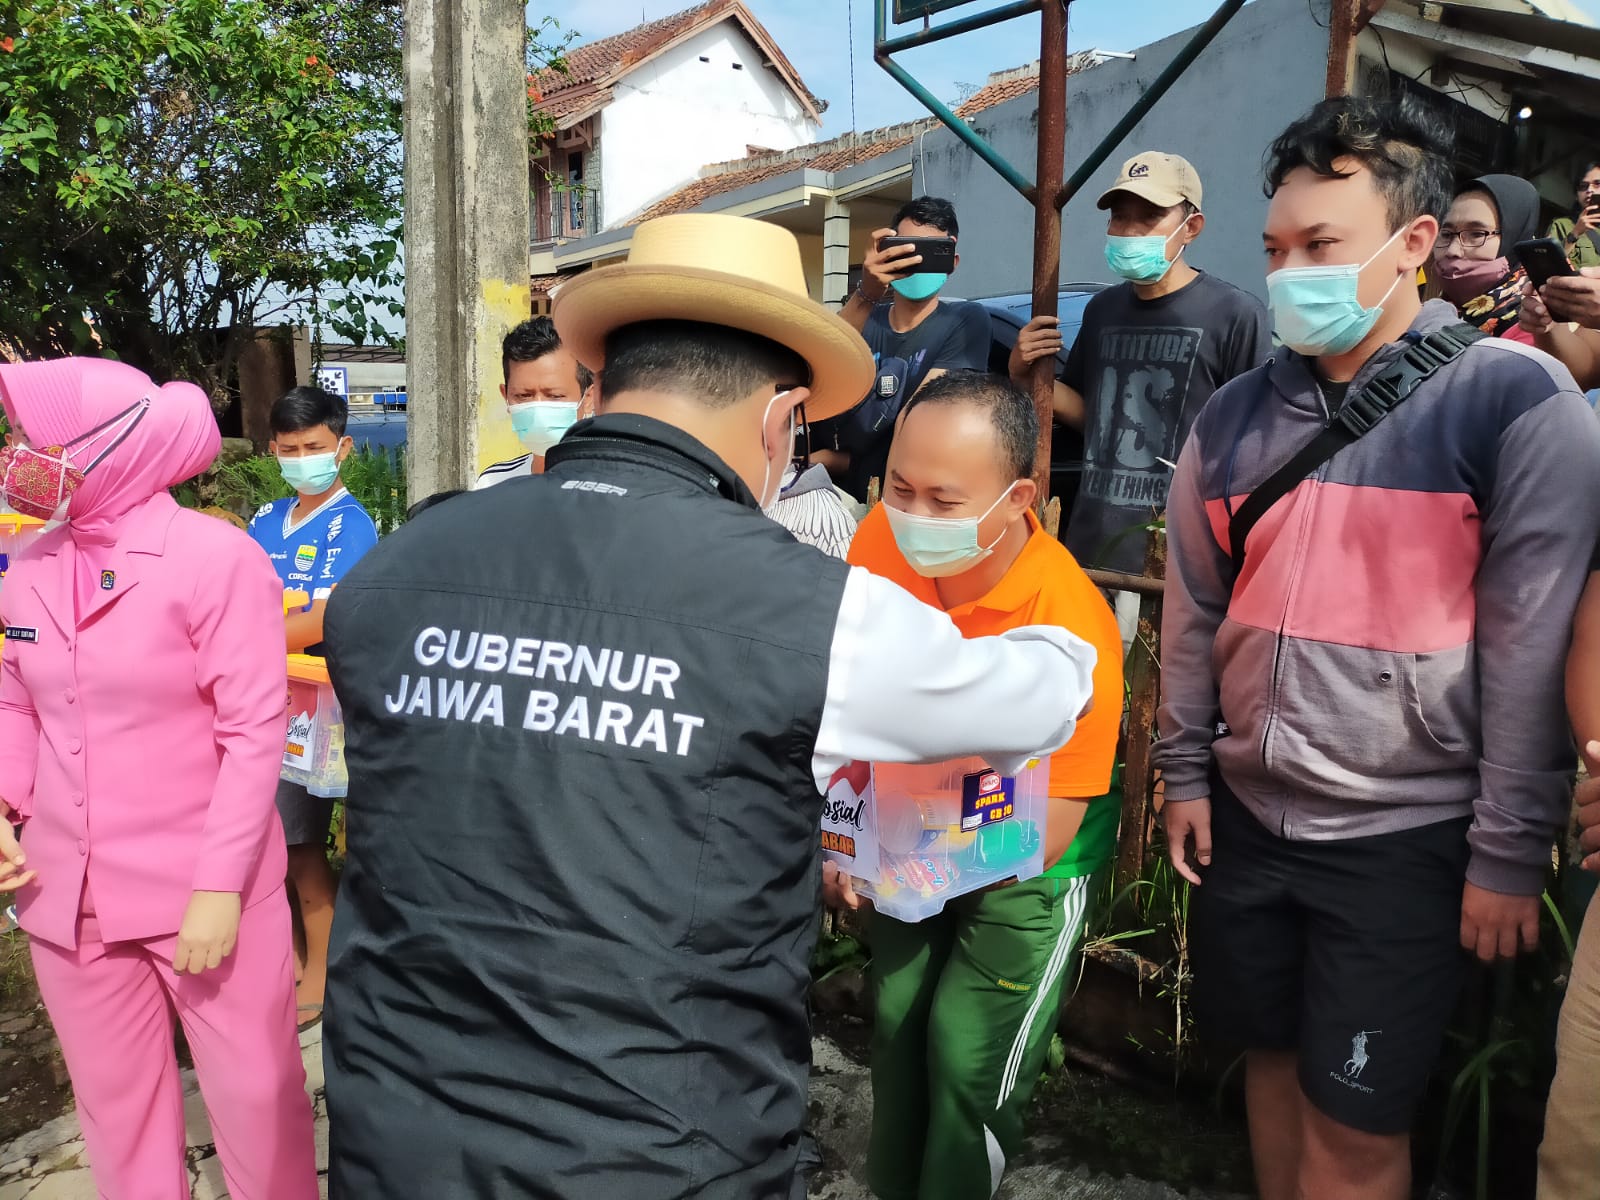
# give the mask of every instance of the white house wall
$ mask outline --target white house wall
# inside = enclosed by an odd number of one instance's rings
[[[775,72],[763,66],[760,51],[729,21],[725,21],[630,72],[615,86],[613,100],[600,115],[602,226],[608,229],[697,178],[703,164],[746,157],[748,145],[782,151],[815,141],[817,130],[792,92]]]

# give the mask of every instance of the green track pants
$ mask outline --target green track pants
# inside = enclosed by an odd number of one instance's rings
[[[1020,1148],[1024,1112],[1043,1065],[1067,986],[1071,982],[1098,875],[1069,879],[1039,878],[1006,888],[956,898],[934,917],[912,925],[873,913],[868,927],[876,1014],[871,1063],[874,1106],[868,1162],[868,1183],[882,1200],[981,1200],[994,1194],[1007,1161]]]

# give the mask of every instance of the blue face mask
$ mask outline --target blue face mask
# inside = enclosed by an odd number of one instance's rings
[[[937,518],[907,513],[886,502],[883,506],[898,548],[912,569],[925,578],[941,578],[961,574],[988,557],[1004,535],[1004,529],[988,547],[980,546],[978,539],[979,524],[1012,492],[1009,486],[984,513],[977,517]]]
[[[1307,357],[1342,354],[1354,348],[1369,334],[1382,312],[1384,304],[1407,274],[1398,275],[1377,305],[1367,309],[1359,301],[1359,274],[1401,235],[1403,229],[1393,235],[1363,263],[1278,269],[1267,276],[1268,305],[1275,337],[1283,345]]]
[[[514,431],[520,442],[533,454],[542,456],[559,441],[577,420],[578,402],[556,401],[536,401],[511,405],[508,409]]]
[[[949,277],[947,273],[920,272],[891,280],[891,286],[901,295],[909,300],[920,301],[932,297],[943,287]]]
[[[332,487],[338,477],[340,467],[336,451],[293,458],[278,457],[278,465],[285,481],[298,493],[305,495],[319,495]]]
[[[1184,225],[1180,224],[1179,228],[1165,237],[1158,234],[1139,236],[1106,236],[1105,256],[1108,267],[1120,277],[1134,283],[1147,284],[1159,282],[1170,270],[1177,256],[1170,260],[1166,257],[1166,248]]]

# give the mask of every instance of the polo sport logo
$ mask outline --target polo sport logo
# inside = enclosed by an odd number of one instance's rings
[[[1129,179],[1141,178],[1147,176],[1149,172],[1149,166],[1141,161],[1132,165],[1129,170]]]
[[[1370,1059],[1367,1050],[1369,1037],[1382,1035],[1382,1031],[1359,1031],[1352,1039],[1350,1058],[1343,1064],[1343,1071],[1329,1071],[1330,1077],[1344,1086],[1360,1093],[1371,1095],[1374,1089],[1358,1081]]]
[[[1353,1038],[1351,1056],[1344,1066],[1344,1075],[1353,1080],[1358,1078],[1369,1060],[1367,1052],[1368,1037],[1380,1035],[1382,1031],[1361,1031]]]

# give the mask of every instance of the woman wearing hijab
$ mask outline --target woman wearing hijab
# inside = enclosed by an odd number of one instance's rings
[[[1443,222],[1434,250],[1433,269],[1444,297],[1456,306],[1463,320],[1489,336],[1497,336],[1532,344],[1532,335],[1517,323],[1525,274],[1516,258],[1514,245],[1534,237],[1539,215],[1539,196],[1533,185],[1516,176],[1493,174],[1474,179],[1461,188]]]
[[[63,522],[12,561],[0,605],[7,636],[0,664],[0,802],[0,888],[15,891],[42,996],[60,1038],[99,1194],[109,1200],[177,1200],[188,1195],[183,1100],[173,1040],[174,1016],[182,1022],[208,1109],[228,1190],[235,1200],[313,1200],[317,1195],[311,1111],[295,1029],[292,937],[284,892],[285,846],[273,802],[283,743],[286,684],[279,580],[260,548],[228,524],[179,508],[166,490],[210,465],[221,443],[205,394],[190,384],[155,385],[134,367],[101,359],[71,359],[0,366],[0,401],[18,441],[0,452],[0,495],[16,511]],[[22,847],[10,831],[22,823]]]

